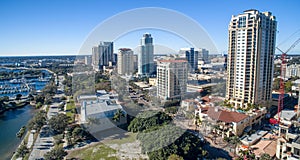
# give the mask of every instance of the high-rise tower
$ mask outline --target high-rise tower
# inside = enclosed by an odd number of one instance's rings
[[[103,42],[101,41],[99,45],[92,48],[92,63],[95,70],[102,70],[103,68],[103,66],[108,66],[109,64],[109,62],[113,62],[113,42]]]
[[[188,63],[186,59],[162,59],[164,60],[159,60],[157,66],[157,94],[159,98],[165,100],[182,98],[186,93],[187,87],[188,67]]]
[[[138,56],[138,74],[140,75],[144,75],[148,76],[153,74],[154,70],[153,53],[154,53],[153,40],[153,39],[149,33],[145,33],[142,38],[141,41],[140,48],[140,52]]]
[[[133,51],[131,49],[127,48],[120,48],[118,52],[118,57],[117,68],[118,74],[123,75],[129,75],[133,74],[134,70],[134,58]]]
[[[247,104],[263,104],[271,100],[273,72],[273,60],[275,49],[276,32],[277,24],[275,17],[269,12],[260,12],[256,10],[247,10],[243,13],[232,17],[229,26],[229,46],[228,51],[227,74],[226,99],[237,108],[240,107],[247,107]]]
[[[194,50],[194,48],[181,48],[179,52],[185,56],[189,64],[189,71],[193,72],[198,69],[198,51]]]

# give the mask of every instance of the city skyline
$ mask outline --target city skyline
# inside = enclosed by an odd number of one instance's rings
[[[289,38],[295,31],[297,36],[299,35],[300,21],[295,21],[293,17],[298,17],[297,8],[300,2],[296,1],[289,1],[289,3],[281,1],[264,2],[256,1],[246,2],[242,4],[238,4],[232,1],[219,2],[217,6],[215,1],[209,2],[202,2],[192,1],[188,3],[180,1],[171,2],[167,1],[163,3],[156,1],[135,3],[137,2],[104,2],[88,1],[91,3],[86,3],[78,1],[51,1],[51,3],[46,1],[31,1],[19,2],[16,6],[14,1],[0,1],[0,13],[3,24],[0,28],[0,32],[1,36],[0,41],[2,45],[0,52],[0,56],[61,55],[76,55],[82,43],[90,32],[99,24],[111,17],[121,12],[135,8],[148,7],[161,7],[177,11],[191,18],[201,25],[207,32],[216,45],[219,53],[227,53],[228,39],[227,31],[229,22],[231,16],[252,8],[262,11],[269,11],[273,13],[278,21],[278,33],[276,46],[278,46],[284,50],[294,41]],[[157,37],[152,31],[150,31],[156,39],[155,44],[164,45],[177,51],[181,47],[193,47],[186,44],[179,43],[180,39],[170,43],[166,37],[171,33],[167,33],[161,37]],[[125,47],[133,48],[138,45],[138,39],[131,38],[131,42],[135,43]],[[100,4],[107,6],[100,10],[95,9]],[[299,46],[290,52],[291,54],[300,51]],[[197,9],[193,6],[204,6]],[[123,47],[116,45],[115,49]],[[106,40],[99,38],[100,42]]]

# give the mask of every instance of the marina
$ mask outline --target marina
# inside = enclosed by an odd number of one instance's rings
[[[49,82],[51,78],[51,74],[47,71],[46,70],[42,70],[42,75],[38,76],[36,75],[24,75],[21,77],[5,79],[3,77],[0,83],[0,97],[7,96],[11,99],[15,98],[17,96],[16,95],[20,94],[24,97],[28,96],[30,93],[34,93],[38,92]],[[25,71],[20,69],[12,71],[10,69],[6,69],[0,68],[0,72],[6,72],[11,74],[14,73],[19,73],[23,71]]]

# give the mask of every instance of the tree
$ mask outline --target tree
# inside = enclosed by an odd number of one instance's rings
[[[195,124],[197,127],[202,124],[202,122],[198,113],[195,117]]]
[[[34,100],[34,96],[31,94],[30,95],[29,93],[28,98],[30,101]]]
[[[171,106],[173,107],[169,107],[165,108],[165,112],[171,114],[176,114],[178,110],[179,109],[175,106]]]
[[[43,95],[50,94],[51,96],[55,95],[57,88],[58,87],[54,84],[50,84],[46,86],[45,86],[43,90],[42,89]]]
[[[169,156],[168,159],[169,160],[183,160],[183,157],[180,156],[176,154],[173,154]]]
[[[240,154],[239,159],[246,159],[244,158],[249,159],[255,159],[255,154],[251,152],[253,151],[249,150],[240,150],[239,153]]]
[[[15,99],[17,100],[21,100],[22,94],[17,94]]]
[[[292,81],[287,81],[285,84],[285,92],[291,92],[292,90]]]
[[[16,155],[18,157],[22,157],[22,158],[26,156],[27,153],[29,153],[29,150],[26,145],[22,143],[19,148],[18,148],[16,152],[17,152]]]
[[[269,154],[265,153],[264,153],[260,156],[259,160],[271,160],[271,156]]]
[[[238,145],[238,143],[239,145],[241,141],[240,140],[238,136],[234,136],[229,138],[229,142],[234,145],[234,154],[236,154],[236,149]]]
[[[47,152],[44,156],[45,160],[56,160],[63,159],[67,154],[66,150],[65,152],[64,149],[60,146],[55,146],[51,151]]]
[[[16,135],[19,139],[21,139],[25,133],[26,129],[26,127],[24,126],[22,126]]]
[[[37,109],[41,107],[42,107],[42,103],[40,102],[39,101],[36,105],[36,107]]]
[[[63,138],[64,138],[63,134],[60,134],[56,135],[52,138],[54,138],[54,143],[55,145],[59,145],[59,144],[63,143]]]
[[[0,99],[2,100],[0,101],[7,102],[9,101],[9,97],[7,96],[5,96]]]
[[[128,127],[128,130],[134,132],[139,132],[145,130],[150,129],[154,127],[161,126],[165,124],[168,124],[172,119],[170,116],[163,112],[151,111],[147,111],[149,112],[144,112],[137,115],[137,117],[133,119],[130,123]]]
[[[121,118],[121,117],[125,117],[125,115],[121,109],[118,109],[115,113],[113,117],[113,120],[119,122]]]
[[[52,102],[52,96],[49,94],[48,93],[45,97],[44,105],[45,104],[51,104]]]
[[[76,142],[77,139],[83,139],[85,134],[83,129],[80,127],[76,127],[72,132],[72,136]]]
[[[208,155],[208,151],[206,150],[202,150],[202,157],[206,157],[207,159]]]
[[[42,126],[46,124],[46,118],[47,116],[45,111],[39,111],[39,112],[35,114],[33,118],[29,121],[28,125],[27,125],[30,130],[35,129],[35,130],[39,130]]]
[[[273,82],[273,90],[279,90],[280,86],[280,78],[276,78]]]
[[[68,99],[64,96],[63,95],[60,99],[60,100],[64,101],[62,100],[66,100]]]
[[[44,101],[45,97],[41,95],[37,95],[35,98],[36,103],[40,103],[39,102],[42,104],[44,104]]]
[[[181,131],[178,132],[178,128],[180,130],[180,128],[168,126],[168,127],[163,130],[160,130],[160,132],[155,132],[154,135],[150,134],[146,134],[140,133],[138,134],[137,138],[141,141],[142,149],[143,152],[147,152],[149,159],[168,159],[172,154],[176,154],[184,159],[197,159],[197,157],[202,157],[202,146],[203,144],[198,137],[188,132],[181,133]],[[175,142],[170,141],[169,136],[170,134],[174,134],[174,132],[180,133],[182,134],[182,135],[176,138]],[[169,145],[163,146],[160,144],[169,144],[167,143],[171,142]],[[141,137],[139,134],[142,134]]]
[[[60,134],[64,132],[66,127],[68,126],[68,121],[71,119],[66,115],[61,113],[59,114],[58,114],[54,116],[50,119],[48,123],[49,123],[49,127],[54,134]]]

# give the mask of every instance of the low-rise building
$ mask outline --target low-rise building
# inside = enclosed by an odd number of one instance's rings
[[[268,131],[264,131],[260,130],[250,135],[245,136],[241,138],[241,141],[243,145],[250,146],[254,145],[256,143],[264,136],[268,133]]]
[[[182,100],[181,103],[181,108],[185,111],[196,111],[194,110],[200,107],[199,105],[199,102],[193,99],[184,99],[186,100]]]
[[[286,133],[284,137],[282,137],[277,140],[276,157],[279,159],[300,159],[300,138],[299,134]]]
[[[299,119],[297,119],[297,113],[293,110],[282,110],[279,115],[280,115],[280,121],[278,135],[280,136],[277,141],[276,156],[279,159],[300,159],[300,142]],[[274,118],[278,118],[277,114]]]
[[[88,123],[92,126],[92,131],[94,132],[104,130],[115,127],[117,125],[121,124],[126,123],[126,116],[125,118],[126,113],[123,109],[121,105],[116,103],[115,101],[109,100],[100,100],[98,99],[94,101],[83,101],[81,104],[81,110],[80,119],[82,124],[84,124]],[[119,117],[120,119],[117,124],[113,123],[113,118],[118,110],[120,110],[124,115],[123,117]]]
[[[276,153],[276,149],[277,143],[276,139],[277,137],[272,134],[268,133],[262,137],[258,142],[250,147],[253,152],[255,155],[255,157],[259,157],[263,154],[265,153],[269,155],[270,155],[271,159],[273,159],[275,157]]]
[[[286,68],[286,73],[285,77],[289,78],[292,77],[299,77],[300,75],[300,65],[298,64],[290,64],[292,65],[287,65]]]
[[[150,86],[156,86],[157,84],[157,78],[149,78],[149,82],[148,82]]]

